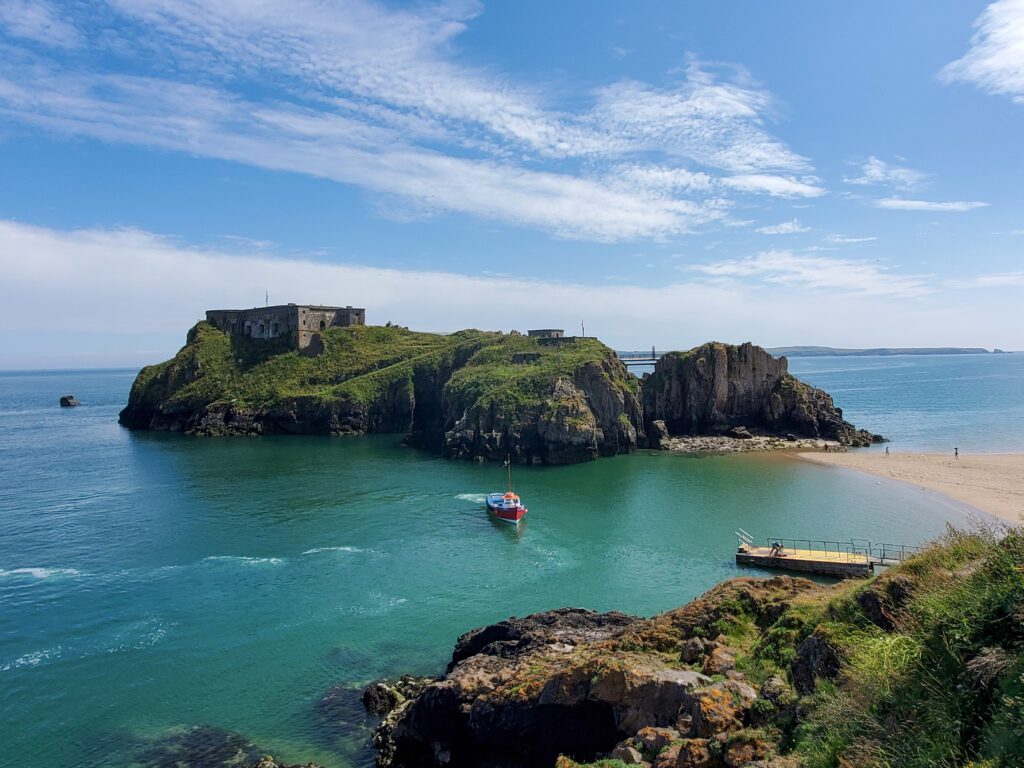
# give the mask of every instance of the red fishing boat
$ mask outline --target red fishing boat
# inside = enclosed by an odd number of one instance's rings
[[[528,510],[522,505],[520,497],[513,490],[511,476],[511,462],[509,456],[504,463],[507,470],[507,488],[505,492],[497,492],[488,494],[486,498],[486,508],[499,519],[505,522],[517,525],[525,516]]]

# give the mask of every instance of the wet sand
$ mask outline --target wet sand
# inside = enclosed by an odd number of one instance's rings
[[[803,452],[792,454],[803,460],[860,471],[909,483],[944,494],[1014,525],[1024,525],[1024,454],[961,454],[959,458],[943,454],[891,452],[888,457],[880,450],[869,451],[831,452]]]

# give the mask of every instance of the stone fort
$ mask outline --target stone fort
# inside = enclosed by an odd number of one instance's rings
[[[365,309],[350,306],[342,307],[311,305],[290,304],[234,310],[210,310],[206,312],[206,321],[221,330],[234,336],[241,336],[254,339],[272,339],[284,336],[292,336],[299,350],[321,346],[320,332],[330,327],[365,326]]]

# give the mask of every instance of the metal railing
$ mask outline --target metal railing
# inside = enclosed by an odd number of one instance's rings
[[[867,539],[851,539],[846,541],[830,540],[821,540],[787,537],[767,537],[765,548],[769,549],[778,544],[784,553],[791,553],[801,550],[814,552],[817,557],[844,562],[870,563],[880,565],[889,565],[902,563],[912,556],[922,551],[921,547],[908,545],[887,543],[875,543]],[[741,528],[736,531],[739,547],[749,549],[761,548],[755,545],[753,537]]]

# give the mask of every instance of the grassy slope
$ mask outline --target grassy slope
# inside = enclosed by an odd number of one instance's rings
[[[497,344],[482,349],[462,368],[455,373],[446,386],[446,396],[450,400],[459,402],[471,407],[486,408],[493,404],[498,415],[509,417],[528,408],[539,407],[550,395],[558,378],[572,378],[575,372],[584,365],[614,359],[615,353],[595,338],[579,339],[574,342],[560,345],[541,345],[534,339],[524,336],[506,336]],[[632,377],[619,382],[619,386],[628,388],[636,394],[637,380]],[[537,356],[529,362],[512,362],[516,355]]]
[[[716,604],[708,626],[697,627],[696,634],[724,634],[737,654],[737,667],[756,686],[775,674],[786,679],[800,643],[813,632],[837,650],[842,667],[835,681],[819,680],[815,692],[790,703],[788,715],[762,699],[756,703],[768,724],[754,732],[778,744],[794,763],[809,768],[1009,768],[1024,766],[1024,535],[1020,529],[1000,540],[989,533],[949,532],[940,542],[902,566],[867,580],[849,580],[828,591],[785,600],[789,608],[769,626],[760,625],[743,600]],[[887,597],[897,628],[885,631],[869,620],[858,598],[868,590],[890,597],[895,584],[908,596],[897,602]],[[640,639],[640,651],[676,660],[681,638],[655,634]],[[619,761],[602,760],[590,765],[611,768]],[[802,713],[798,725],[792,719],[794,703]]]
[[[467,402],[485,406],[496,400],[501,409],[538,402],[550,395],[555,379],[562,375],[571,376],[580,365],[613,357],[614,353],[594,338],[558,347],[546,347],[527,337],[471,330],[445,335],[412,332],[403,328],[372,326],[330,329],[323,333],[324,352],[316,357],[305,357],[290,348],[288,340],[261,341],[233,338],[205,323],[199,323],[190,334],[189,342],[172,360],[142,369],[132,391],[146,401],[168,401],[170,405],[191,408],[227,400],[241,405],[266,406],[291,398],[306,397],[373,402],[392,382],[410,377],[416,366],[440,364],[460,353],[470,356],[467,365],[456,372],[447,385],[449,394]],[[512,363],[514,354],[535,353],[536,362]]]

